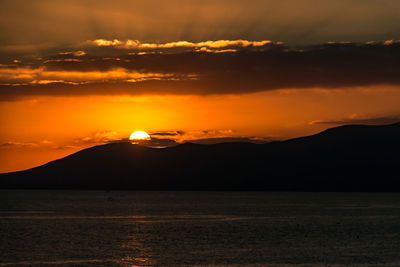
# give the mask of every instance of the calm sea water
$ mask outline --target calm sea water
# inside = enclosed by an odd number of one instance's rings
[[[99,191],[0,191],[0,266],[60,265],[69,266],[173,266],[200,265],[221,266],[228,265],[245,266],[286,265],[299,264],[308,265],[377,265],[400,266],[400,194],[360,193],[302,193],[238,192],[146,192],[124,191],[107,192]]]

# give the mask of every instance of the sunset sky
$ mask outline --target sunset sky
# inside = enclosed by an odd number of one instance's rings
[[[104,1],[45,0],[39,1],[1,0],[0,8],[0,172],[14,171],[36,166],[91,146],[126,139],[133,131],[144,130],[164,144],[197,139],[226,138],[260,141],[278,140],[317,133],[327,128],[349,123],[386,124],[400,121],[400,40],[400,0],[338,0],[222,1],[194,0]]]

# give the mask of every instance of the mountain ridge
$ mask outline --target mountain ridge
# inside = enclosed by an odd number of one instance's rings
[[[400,122],[395,124],[374,126],[368,125],[348,125],[331,128],[313,135],[281,141],[275,141],[264,144],[256,144],[244,142],[221,143],[208,145],[188,143],[166,148],[151,148],[125,142],[100,145],[82,150],[65,157],[28,170],[10,173],[0,174],[0,188],[82,189],[123,189],[146,190],[252,190],[275,191],[400,191],[400,182],[395,175],[400,162]]]

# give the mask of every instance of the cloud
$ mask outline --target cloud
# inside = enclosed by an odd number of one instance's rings
[[[377,117],[362,117],[355,114],[354,114],[346,118],[338,120],[316,120],[309,123],[311,125],[334,125],[355,124],[365,124],[380,125],[391,124],[400,122],[400,115],[383,116]]]
[[[72,55],[78,57],[86,55],[86,52],[79,50],[80,51],[68,52],[60,52],[59,55]]]
[[[120,140],[116,131],[105,130],[103,131],[99,131],[92,134],[91,135],[79,138],[74,141],[75,144],[87,145],[88,144],[99,144],[112,142],[116,140]]]
[[[112,40],[98,39],[97,39],[93,41],[88,41],[88,42],[98,46],[114,46],[121,45],[122,43],[122,42],[116,39]]]
[[[233,53],[239,51],[236,49],[222,49],[220,50],[210,49],[206,47],[201,47],[201,48],[194,51],[199,52],[216,53]]]
[[[54,147],[54,142],[47,140],[41,140],[43,141],[33,142],[29,142],[13,141],[9,141],[1,143],[0,144],[0,148],[6,148],[4,149],[11,148],[13,149],[18,148],[40,148],[44,147],[48,148],[50,147]]]
[[[184,41],[160,44],[135,42],[128,44],[135,49],[121,49],[114,46],[125,45],[128,41],[105,41],[103,46],[82,47],[73,51],[85,51],[84,53],[70,52],[63,52],[29,62],[6,64],[0,65],[0,98],[4,100],[27,96],[40,95],[112,95],[125,94],[129,95],[150,94],[186,94],[200,95],[223,94],[240,94],[280,89],[301,88],[319,88],[324,89],[382,85],[400,86],[400,41],[371,42],[363,43],[333,42],[310,46],[291,48],[281,43],[272,43],[268,41],[254,41],[236,40],[208,41],[195,43]],[[170,50],[183,47],[190,50]]]
[[[267,37],[273,40],[281,40],[295,44],[322,42],[330,40],[347,40],[354,41],[382,39],[389,39],[399,36],[399,11],[400,5],[399,0],[361,0],[343,1],[321,0],[287,0],[283,1],[263,0],[244,1],[240,0],[203,1],[193,0],[161,0],[143,1],[119,0],[111,2],[106,0],[88,1],[72,1],[68,0],[51,1],[47,0],[37,1],[12,0],[2,2],[0,10],[1,42],[4,46],[36,44],[44,41],[52,43],[56,46],[100,38],[113,41],[113,39],[124,40],[136,38],[150,42],[157,40],[198,40],[202,38],[208,40],[215,38],[223,39],[242,38],[250,40],[261,40]]]
[[[92,41],[88,41],[89,44],[92,44],[97,46],[104,47],[110,46],[122,49],[158,49],[181,48],[205,48],[203,49],[212,48],[239,47],[260,47],[272,43],[271,41],[267,40],[258,41],[238,40],[226,40],[208,41],[198,42],[180,41],[164,43],[143,43],[138,40],[130,40],[122,41],[115,39],[113,40],[97,39]]]
[[[52,70],[43,66],[38,68],[20,67],[0,67],[0,82],[4,85],[9,85],[16,86],[34,84],[34,85],[55,83],[77,85],[82,84],[99,82],[103,83],[115,81],[120,82],[137,82],[149,80],[177,79],[184,78],[194,78],[194,76],[186,75],[175,75],[171,73],[158,73],[146,72],[142,73],[134,70],[130,70],[123,68],[115,68],[103,71],[56,70]],[[73,62],[71,61],[81,62],[78,60],[61,59],[63,60],[46,60],[44,64],[51,62]]]
[[[156,137],[160,137],[167,136],[179,142],[184,142],[192,140],[200,139],[219,138],[230,138],[234,136],[235,134],[233,130],[227,129],[211,129],[207,130],[193,130],[185,131],[181,130],[173,131],[161,131],[150,133],[151,137],[155,136]]]
[[[263,143],[271,141],[273,140],[268,137],[255,137],[235,136],[235,131],[227,129],[214,130],[210,130],[200,130],[184,131],[180,130],[170,131],[164,131],[150,132],[151,140],[144,140],[139,142],[140,145],[156,148],[161,148],[173,146],[188,142],[202,144],[214,144],[228,142],[240,142]],[[76,150],[98,145],[126,142],[132,142],[129,138],[121,136],[118,132],[111,130],[100,130],[91,134],[74,139],[60,144],[52,141],[46,140],[31,142],[14,141],[0,142],[0,149],[8,150],[13,149],[33,149],[37,150],[43,148],[57,150]]]
[[[5,148],[10,147],[30,147],[32,148],[40,146],[36,143],[28,142],[20,142],[8,141],[3,143],[1,143],[0,146],[1,147]]]
[[[234,130],[226,129],[210,129],[208,130],[191,130],[185,131],[181,130],[169,131],[164,131],[150,132],[151,140],[141,141],[140,142],[141,145],[153,147],[167,147],[189,142],[193,143],[204,144],[214,144],[226,142],[242,142],[261,143],[265,143],[273,140],[269,137],[241,136],[237,136]],[[120,141],[130,141],[125,139]]]
[[[222,129],[216,130],[211,129],[209,130],[196,130],[184,131],[180,130],[176,131],[164,131],[154,132],[150,133],[151,138],[167,138],[175,141],[178,143],[182,143],[189,142],[203,144],[213,144],[225,142],[242,142],[263,143],[268,142],[273,140],[275,138],[268,137],[246,136],[237,136],[236,132],[230,129]]]
[[[160,131],[156,132],[151,132],[150,135],[153,136],[179,136],[185,133],[183,132],[185,131]]]

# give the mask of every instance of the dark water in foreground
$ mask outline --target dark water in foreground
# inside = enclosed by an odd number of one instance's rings
[[[60,264],[66,266],[136,266],[217,265],[228,265],[247,266],[304,264],[304,266],[315,265],[345,265],[349,264],[373,266],[380,265],[400,266],[400,194],[360,193],[332,193],[190,192],[151,192],[117,191],[113,192],[93,191],[0,191],[0,266],[47,265]]]

